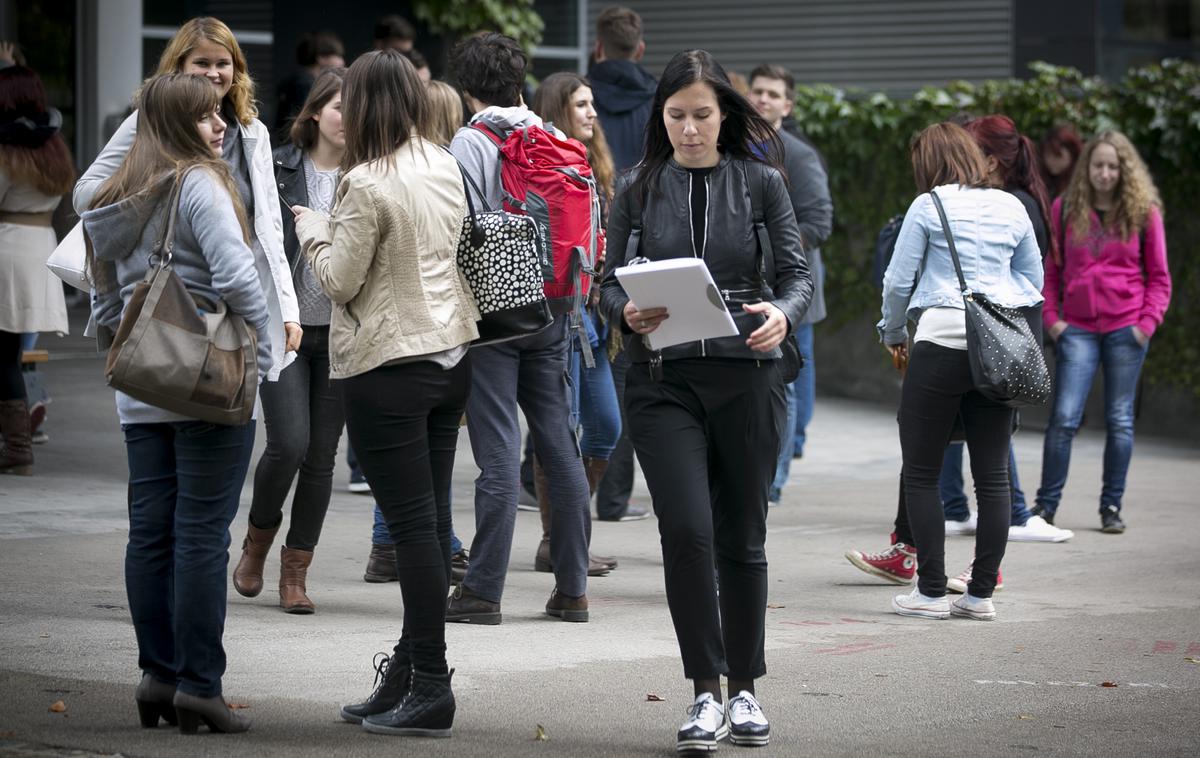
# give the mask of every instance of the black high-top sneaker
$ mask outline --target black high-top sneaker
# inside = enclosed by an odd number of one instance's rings
[[[437,737],[442,738],[450,737],[456,708],[454,696],[450,686],[454,670],[450,670],[447,674],[433,674],[414,670],[410,692],[400,705],[385,713],[366,717],[362,723],[364,730],[373,733],[406,736]]]
[[[394,653],[390,658],[383,652],[375,654],[374,663],[376,672],[375,689],[365,702],[343,706],[339,715],[350,723],[361,724],[365,717],[388,712],[400,704],[409,691],[411,682],[411,667],[407,654],[401,655]]]

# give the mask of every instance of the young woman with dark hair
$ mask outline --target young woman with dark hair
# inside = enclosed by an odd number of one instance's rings
[[[31,474],[33,461],[30,415],[21,367],[21,333],[47,331],[68,332],[67,312],[61,283],[47,270],[45,263],[57,243],[50,221],[54,210],[74,181],[75,172],[71,153],[60,133],[62,115],[48,107],[40,78],[31,69],[0,59],[0,157],[0,438],[0,474]],[[0,52],[11,49],[0,43]]]
[[[601,287],[601,308],[611,324],[622,329],[631,361],[624,395],[630,435],[650,488],[662,540],[667,599],[681,651],[685,678],[693,680],[695,699],[677,736],[677,750],[713,750],[727,733],[736,744],[763,745],[769,741],[769,724],[755,697],[755,681],[766,673],[764,654],[767,569],[765,549],[767,499],[781,440],[785,400],[779,347],[805,312],[812,295],[812,282],[802,254],[800,235],[782,174],[772,163],[780,153],[776,132],[731,85],[725,71],[707,51],[694,50],[679,53],[668,63],[656,91],[646,134],[646,151],[631,180],[621,179],[608,223],[608,272]],[[635,257],[662,260],[690,255],[704,260],[737,323],[739,334],[651,351],[644,338],[672,316],[662,308],[638,308],[612,272]],[[754,217],[759,208],[774,252],[775,282],[763,281]],[[728,708],[722,702],[720,676],[728,675]],[[637,243],[634,228],[647,230]]]
[[[251,725],[246,715],[228,708],[221,695],[226,659],[223,646],[229,535],[252,450],[256,421],[235,427],[190,419],[116,392],[116,403],[129,458],[129,536],[125,559],[125,580],[143,677],[135,695],[143,727],[155,727],[161,717],[194,734],[201,720],[216,732],[243,732]],[[227,129],[219,114],[221,96],[203,79],[185,74],[169,74],[148,80],[138,98],[137,133],[114,174],[100,186],[82,220],[94,254],[89,262],[94,284],[93,315],[98,325],[116,330],[137,285],[145,279],[171,191],[180,183],[172,266],[198,303],[222,300],[257,331],[259,376],[263,377],[272,365],[268,305],[248,244],[252,236],[233,172],[221,156]]]
[[[400,53],[390,49],[363,54],[349,69],[343,86],[343,120],[346,148],[332,215],[295,206],[297,236],[313,274],[333,303],[329,342],[331,377],[339,381],[351,441],[392,536],[404,611],[402,634],[387,662],[383,682],[365,702],[343,707],[341,717],[376,733],[449,737],[456,708],[446,661],[445,614],[450,577],[450,488],[459,427],[472,377],[467,345],[477,337],[478,309],[456,266],[456,251],[467,207],[461,174],[453,157],[418,134],[418,126],[427,124],[427,94],[411,63]]]
[[[1103,369],[1106,437],[1099,508],[1103,533],[1121,533],[1126,529],[1120,514],[1133,447],[1135,398],[1141,370],[1152,336],[1164,318],[1173,287],[1167,260],[1162,201],[1146,166],[1126,135],[1108,130],[1091,139],[1085,147],[1066,192],[1055,202],[1051,217],[1053,236],[1065,241],[1061,261],[1048,259],[1045,286],[1046,307],[1043,316],[1047,332],[1055,342],[1055,396],[1044,443],[1041,480],[1034,511],[1052,523],[1058,509],[1067,477],[1072,446],[1097,369]]]
[[[924,129],[912,143],[912,163],[919,194],[908,210],[898,235],[895,252],[884,277],[882,316],[877,329],[898,366],[907,363],[898,422],[903,456],[902,487],[917,558],[918,588],[893,598],[892,609],[900,615],[942,619],[952,614],[985,621],[996,617],[991,599],[1007,540],[1011,506],[1008,464],[1013,409],[987,398],[975,390],[968,361],[963,296],[933,194],[942,202],[969,287],[1004,307],[1025,308],[1041,304],[1042,259],[1026,209],[1014,195],[991,187],[988,163],[976,141],[960,126],[942,122]],[[979,510],[974,565],[966,593],[951,606],[946,599],[947,584],[944,569],[945,524],[938,485],[945,445],[961,416],[969,451]],[[910,360],[907,320],[918,322]]]
[[[1083,142],[1074,127],[1068,124],[1059,124],[1050,129],[1042,139],[1039,146],[1040,169],[1044,183],[1052,198],[1060,196],[1067,189],[1083,148]]]
[[[298,301],[303,335],[293,363],[281,372],[279,380],[262,385],[260,395],[265,413],[267,444],[254,473],[253,497],[241,557],[232,575],[235,591],[246,597],[256,597],[262,590],[265,559],[283,520],[283,505],[298,473],[289,526],[280,556],[279,605],[287,613],[312,614],[316,608],[307,595],[306,579],[330,500],[335,456],[344,420],[341,400],[329,383],[329,327],[331,304],[300,254],[291,205],[302,205],[326,213],[331,209],[346,144],[341,123],[341,90],[345,69],[329,69],[318,75],[290,129],[291,143],[273,151],[283,221],[284,247]]]

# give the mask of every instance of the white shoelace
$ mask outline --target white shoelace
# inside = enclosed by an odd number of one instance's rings
[[[731,717],[738,716],[743,716],[750,720],[762,715],[761,708],[755,699],[751,697],[739,696],[730,701]]]

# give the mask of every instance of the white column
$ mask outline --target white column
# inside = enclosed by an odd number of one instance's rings
[[[142,47],[143,0],[81,0],[79,4],[78,65],[76,84],[77,101],[79,105],[76,149],[80,166],[87,166],[106,142],[113,125],[105,123],[125,112],[143,77]]]

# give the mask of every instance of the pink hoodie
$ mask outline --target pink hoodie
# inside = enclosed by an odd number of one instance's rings
[[[1107,333],[1135,325],[1149,337],[1162,321],[1169,303],[1172,286],[1167,263],[1165,237],[1161,214],[1152,206],[1148,215],[1144,234],[1133,233],[1126,241],[1100,229],[1099,215],[1091,211],[1091,231],[1079,239],[1073,229],[1067,234],[1062,267],[1047,257],[1044,263],[1044,323],[1047,330],[1061,319],[1072,325],[1092,332]],[[1057,240],[1064,240],[1060,231],[1062,202],[1060,198],[1054,202],[1051,212],[1052,232]],[[1139,249],[1144,237],[1144,250]]]

